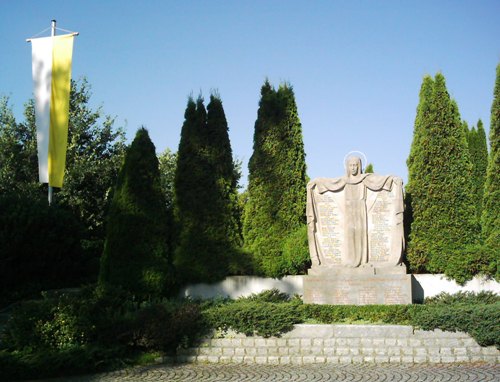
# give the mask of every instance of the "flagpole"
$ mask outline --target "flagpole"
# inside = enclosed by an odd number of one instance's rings
[[[48,201],[49,207],[52,203],[53,199],[53,189],[51,185],[50,187],[50,181],[49,179],[48,188]],[[54,37],[56,34],[56,20],[51,20],[51,37]]]

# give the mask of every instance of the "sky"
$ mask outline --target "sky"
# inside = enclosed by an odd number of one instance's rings
[[[247,166],[253,150],[253,135],[261,88],[266,78],[276,87],[285,82],[293,86],[302,127],[309,178],[336,177],[344,174],[344,156],[352,151],[361,151],[374,167],[376,173],[396,175],[407,181],[406,160],[410,150],[419,92],[423,77],[441,72],[445,77],[449,93],[457,102],[462,119],[474,126],[481,118],[488,134],[496,66],[500,63],[500,0],[339,1],[287,0],[213,0],[209,1],[119,0],[54,1],[0,0],[0,95],[8,96],[18,122],[23,120],[23,104],[32,97],[31,46],[25,40],[50,27],[52,18],[57,20],[57,28],[80,32],[74,44],[72,77],[76,80],[86,76],[92,87],[91,107],[102,107],[104,114],[116,117],[115,127],[124,127],[129,142],[141,125],[147,128],[158,152],[168,149],[177,151],[188,97],[202,95],[207,105],[211,92],[217,91],[222,100],[228,123],[233,155],[243,163],[243,186],[247,183]],[[51,35],[49,29],[40,36]]]

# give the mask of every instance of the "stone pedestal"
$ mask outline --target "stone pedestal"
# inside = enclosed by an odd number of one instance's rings
[[[310,269],[308,275],[304,277],[303,283],[304,291],[303,299],[305,303],[341,305],[362,305],[379,304],[383,305],[402,304],[412,304],[412,296],[411,275],[406,274],[406,267],[402,266],[385,268],[367,267],[356,268],[340,268],[318,267]]]

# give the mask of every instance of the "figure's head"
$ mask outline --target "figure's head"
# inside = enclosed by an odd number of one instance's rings
[[[358,175],[362,173],[362,162],[360,157],[356,156],[352,156],[348,158],[346,167],[347,175],[350,176],[354,176]]]

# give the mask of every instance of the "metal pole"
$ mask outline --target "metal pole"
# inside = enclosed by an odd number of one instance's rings
[[[52,185],[51,187],[49,182],[48,187],[48,202],[49,206],[52,204],[53,200],[53,190]],[[56,34],[56,20],[51,20],[51,35],[53,38]],[[49,181],[50,183],[50,180]]]

